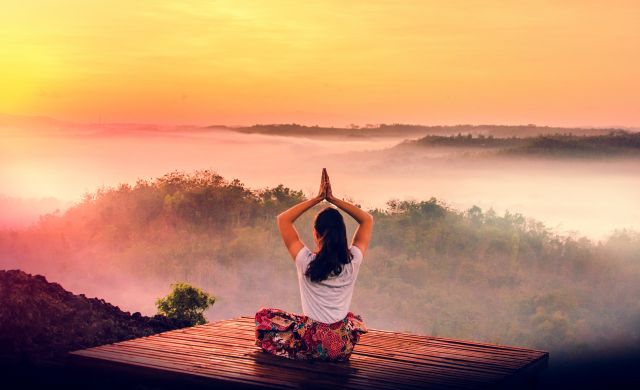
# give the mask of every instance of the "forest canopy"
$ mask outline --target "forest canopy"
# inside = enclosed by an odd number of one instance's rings
[[[392,149],[404,150],[409,148],[441,147],[474,149],[491,151],[491,155],[499,156],[562,157],[640,157],[640,133],[619,130],[603,134],[589,135],[583,134],[563,133],[549,134],[525,137],[495,137],[491,134],[487,135],[482,134],[462,133],[447,136],[441,135],[428,135],[415,140],[406,140]]]
[[[355,289],[352,311],[361,314],[370,327],[533,347],[546,350],[579,353],[640,341],[637,329],[640,322],[640,234],[632,231],[615,231],[607,240],[596,242],[580,237],[557,234],[540,222],[516,213],[499,214],[475,206],[465,210],[455,210],[436,198],[421,201],[390,199],[385,208],[370,210],[376,221],[373,237]],[[305,198],[303,192],[280,185],[272,188],[250,189],[237,179],[227,180],[212,170],[189,172],[171,172],[159,178],[100,189],[84,196],[83,200],[63,214],[48,214],[26,230],[0,230],[0,265],[42,273],[50,279],[88,289],[104,283],[101,294],[110,294],[115,279],[135,290],[150,306],[175,280],[183,280],[215,293],[217,300],[207,317],[211,320],[251,314],[266,305],[301,312],[295,271],[274,223],[277,214]],[[327,205],[319,204],[295,222],[304,243],[314,245],[311,230],[313,215]],[[157,281],[158,290],[149,292],[142,285],[149,280]],[[356,222],[344,214],[351,240]]]

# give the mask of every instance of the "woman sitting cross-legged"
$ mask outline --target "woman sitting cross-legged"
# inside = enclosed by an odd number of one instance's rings
[[[267,352],[292,359],[313,360],[348,360],[361,334],[368,332],[361,317],[350,312],[350,304],[357,275],[372,234],[373,217],[356,206],[333,196],[327,171],[323,169],[320,189],[317,196],[296,205],[278,215],[277,223],[284,242],[296,266],[304,316],[272,308],[264,308],[256,313],[256,345]],[[304,212],[325,199],[350,215],[359,223],[350,247],[347,243],[346,228],[342,215],[336,208],[329,206],[316,214],[314,221],[314,236],[316,247],[313,252],[301,241],[293,223]]]

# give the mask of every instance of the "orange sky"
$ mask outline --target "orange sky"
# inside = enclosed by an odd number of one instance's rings
[[[477,123],[640,126],[640,2],[636,1],[379,1],[255,1],[103,1],[3,0],[0,18],[0,113],[49,116],[74,121],[120,121],[209,124],[242,124],[288,122],[337,125],[389,122],[434,124]]]

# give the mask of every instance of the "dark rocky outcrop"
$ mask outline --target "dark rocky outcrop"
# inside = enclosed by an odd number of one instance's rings
[[[18,270],[0,271],[0,364],[38,364],[50,362],[61,362],[69,351],[125,340],[189,326],[187,322],[174,320],[158,315],[151,317],[143,316],[137,312],[132,314],[106,302],[102,299],[88,298],[82,294],[76,295],[66,290],[56,283],[50,283],[41,275],[34,276]]]

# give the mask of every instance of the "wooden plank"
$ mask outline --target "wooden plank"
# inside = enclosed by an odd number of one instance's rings
[[[274,384],[267,381],[253,380],[248,380],[234,376],[229,376],[216,372],[211,372],[207,370],[201,370],[186,363],[182,365],[177,364],[173,365],[162,364],[154,359],[146,359],[141,357],[131,358],[125,355],[114,355],[94,351],[89,355],[84,355],[77,353],[71,353],[71,363],[87,365],[87,358],[91,360],[92,364],[97,364],[101,367],[119,369],[130,369],[135,367],[132,373],[144,373],[149,369],[155,374],[159,373],[170,374],[181,376],[196,376],[214,380],[220,383],[251,387],[297,388],[289,383]]]
[[[428,387],[447,389],[483,387],[491,383],[516,383],[520,379],[534,376],[547,365],[548,352],[523,348],[372,329],[361,337],[349,362],[303,362],[269,355],[255,345],[255,321],[253,317],[241,317],[162,333],[70,353],[72,363],[77,365],[110,367],[136,372],[145,372],[160,376],[174,375],[181,380],[197,377],[201,384],[228,384],[248,388],[267,387],[288,389],[314,386],[358,389],[393,388],[414,389]]]
[[[410,337],[420,339],[424,339],[435,340],[454,343],[457,344],[469,344],[477,346],[483,346],[502,349],[527,352],[536,352],[546,354],[549,352],[528,348],[488,343],[484,342],[469,341],[449,338],[423,335],[407,332],[397,332],[393,331],[369,328],[370,332],[382,333],[399,337]],[[222,327],[226,324],[233,324],[244,325],[249,324],[254,325],[255,321],[253,317],[243,316],[235,320],[222,320],[220,324]],[[201,327],[205,328],[217,323],[218,322],[201,325]]]
[[[377,339],[372,342],[370,338],[363,337],[356,346],[355,353],[363,347],[376,348],[385,353],[392,356],[399,353],[405,353],[423,355],[428,352],[432,352],[436,355],[449,356],[453,359],[457,359],[460,355],[460,359],[467,358],[470,360],[480,360],[486,364],[493,364],[503,366],[513,365],[518,366],[534,357],[539,357],[534,355],[517,357],[509,356],[504,356],[497,354],[486,352],[469,351],[464,349],[458,349],[448,346],[443,347],[430,344],[425,345],[416,343],[412,345],[410,342],[397,343]],[[245,340],[254,340],[253,334],[249,336],[238,332],[227,331],[228,333],[212,330],[205,332],[193,333],[196,335],[208,337],[241,338]]]
[[[529,361],[530,359],[531,358],[527,358],[526,361]],[[518,364],[521,364],[525,362],[523,362],[518,362]],[[359,349],[357,348],[361,348],[360,347],[356,347],[356,351]],[[363,344],[361,340],[361,343],[359,345]],[[507,364],[506,364],[507,366],[509,365]],[[356,352],[354,352],[356,353],[358,352]],[[536,357],[538,357],[537,355]]]
[[[336,381],[329,381],[315,378],[311,374],[308,378],[302,377],[296,379],[278,383],[273,381],[272,378],[268,378],[261,376],[252,377],[253,382],[258,384],[262,383],[282,387],[295,388],[304,383],[312,382],[317,385],[338,386],[345,388],[354,388],[358,389],[373,388],[379,388],[383,389],[392,386],[402,388],[415,389],[420,387],[417,385],[411,385],[404,383],[387,383],[386,386],[382,383],[367,380],[363,383],[356,383],[353,378],[348,378],[348,382]],[[155,367],[161,367],[176,368],[175,365],[168,364],[160,362],[153,358],[142,357],[137,353],[133,358],[129,358],[124,354],[116,354],[115,356],[106,354],[97,357],[108,360],[113,360],[126,363],[144,366],[146,367],[149,362]],[[204,367],[201,372],[201,366],[194,367],[189,366],[182,371],[187,372],[197,375],[204,374],[219,378],[229,378],[222,374],[218,371],[213,371]],[[231,379],[247,379],[241,378],[231,376]],[[281,369],[277,373],[282,374]]]
[[[403,341],[397,341],[369,336],[365,335],[362,336],[358,346],[363,345],[374,347],[378,346],[383,347],[394,348],[390,351],[406,348],[413,350],[417,348],[430,348],[435,350],[437,348],[459,354],[472,355],[477,355],[491,359],[510,360],[517,359],[526,360],[542,355],[539,353],[525,355],[523,354],[503,354],[492,350],[472,349],[462,348],[444,344],[427,343],[417,342],[415,340]],[[254,339],[253,333],[249,334],[231,329],[224,331],[217,329],[210,329],[210,330],[194,332],[188,335],[202,335],[206,337],[213,336],[234,337],[238,337],[246,339]]]
[[[309,367],[313,372],[317,372],[328,364],[326,363],[313,366],[308,366],[302,365],[298,362],[285,359],[279,359],[279,365],[283,366],[287,363],[296,368]],[[238,355],[232,347],[226,350],[225,356],[230,356],[242,358],[246,358],[247,355],[246,350],[241,350]],[[418,375],[416,374],[415,367],[407,367],[405,365],[398,368],[408,368],[411,374],[411,379],[417,379]],[[146,347],[151,350],[160,350],[167,345],[155,344]],[[330,375],[340,374],[335,372],[335,366],[332,367],[326,367],[326,371],[325,374]],[[356,370],[360,373],[364,372],[363,367],[353,365],[354,370],[350,370],[347,374],[350,374]],[[370,366],[373,373],[379,372],[380,364]],[[206,356],[210,356],[217,353],[206,350],[202,352]],[[181,351],[187,353],[189,352],[194,353],[192,348]],[[396,375],[402,374],[399,370],[395,370]],[[256,352],[260,350],[256,348]],[[453,379],[447,379],[450,380],[455,380]]]
[[[298,373],[301,367],[305,367],[309,369],[307,373],[303,373],[302,378],[307,378],[311,374],[312,376],[320,373],[324,375],[335,376],[341,374],[335,370],[330,370],[327,372],[319,372],[317,368],[322,368],[323,364],[310,365],[300,364],[300,362],[274,357],[275,359],[270,361],[276,365],[283,367],[283,363],[287,363],[292,364],[289,368],[295,367]],[[146,348],[141,346],[129,346],[128,349],[138,349],[143,350],[147,353],[155,354],[160,360],[165,358],[158,354],[159,352],[163,352],[167,350],[154,348],[154,346],[147,346]],[[212,355],[207,353],[198,355],[191,352],[193,358],[190,360],[193,362],[202,361],[202,358],[206,362],[213,360]],[[347,374],[355,377],[362,374],[363,370],[351,370]],[[255,357],[247,357],[247,353],[234,356],[239,359],[248,358],[256,361]],[[416,374],[407,379],[412,382],[417,379]],[[186,354],[192,350],[175,351],[171,351]],[[368,373],[374,375],[380,372],[379,370]],[[358,371],[358,374],[353,375],[353,371]],[[245,368],[248,366],[247,363],[243,363]],[[227,357],[234,357],[230,353]],[[395,382],[398,382],[399,378],[395,378]],[[215,357],[220,360],[220,355]],[[256,352],[261,353],[263,352],[253,351]]]
[[[292,363],[297,363],[295,364],[301,365],[299,363],[301,362],[296,362],[292,361]],[[281,358],[277,358],[275,359],[279,359]],[[418,378],[414,378],[412,379],[416,379]],[[155,352],[158,353],[158,351]]]
[[[407,334],[370,329],[368,333],[361,335],[363,339],[373,338],[380,339],[388,339],[399,340],[415,343],[437,344],[457,349],[467,349],[477,351],[483,351],[498,354],[505,354],[511,356],[537,356],[547,353],[543,351],[531,350],[515,347],[493,344],[466,342],[461,340],[445,339],[426,336]],[[250,325],[245,322],[232,329],[254,329],[255,325]],[[221,328],[233,326],[229,324],[221,324],[221,326],[215,328]]]
[[[291,377],[282,372],[272,372],[271,374],[266,369],[261,372],[257,372],[255,367],[243,366],[231,366],[222,364],[218,361],[213,360],[209,362],[202,361],[198,362],[189,359],[189,369],[195,374],[202,373],[219,377],[238,379],[252,382],[256,384],[265,383],[281,387],[296,387],[295,384],[300,382],[301,377]],[[163,359],[159,359],[157,355],[148,355],[140,353],[131,353],[120,351],[114,354],[119,359],[131,362],[152,362],[161,366],[173,367],[176,360],[168,361]],[[105,358],[110,359],[111,355],[104,355]],[[317,378],[319,382],[323,382],[321,378]],[[325,384],[331,383],[324,380]]]
[[[352,362],[354,358],[354,356],[361,356],[359,355],[367,356],[371,356],[381,358],[385,358],[387,357],[377,354],[366,354],[362,352],[364,351],[356,351],[352,356]],[[172,341],[175,342],[189,342],[192,341],[188,339],[184,339],[174,338],[172,337]],[[221,345],[220,347],[222,348],[227,347],[227,346],[231,348],[238,344],[230,344],[227,340],[226,344]],[[211,340],[205,342],[215,345],[217,341]],[[397,359],[390,358],[390,360],[396,361]],[[422,361],[418,362],[421,363],[425,363]],[[415,366],[420,367],[420,364]],[[409,361],[405,359],[406,363],[407,362]],[[402,364],[406,366],[408,364]]]
[[[471,364],[479,368],[487,369],[494,372],[498,367],[501,371],[504,369],[517,369],[530,360],[523,361],[522,363],[506,362],[492,362],[491,357],[476,355],[463,355],[459,356],[451,354],[447,354],[440,351],[427,348],[416,347],[413,351],[391,350],[391,352],[377,346],[368,346],[360,342],[354,350],[354,354],[365,353],[369,354],[374,353],[393,359],[410,360],[414,361],[417,359],[424,362],[424,356],[435,358],[430,360],[445,362],[453,364],[457,362],[463,362]],[[208,335],[189,336],[189,340],[199,340],[206,343],[215,343],[215,340],[219,334],[211,333],[211,337]],[[167,335],[166,337],[179,339],[179,335]],[[246,342],[253,342],[253,338],[245,338]],[[230,340],[232,336],[227,336],[223,340]],[[234,337],[239,339],[239,336]]]

